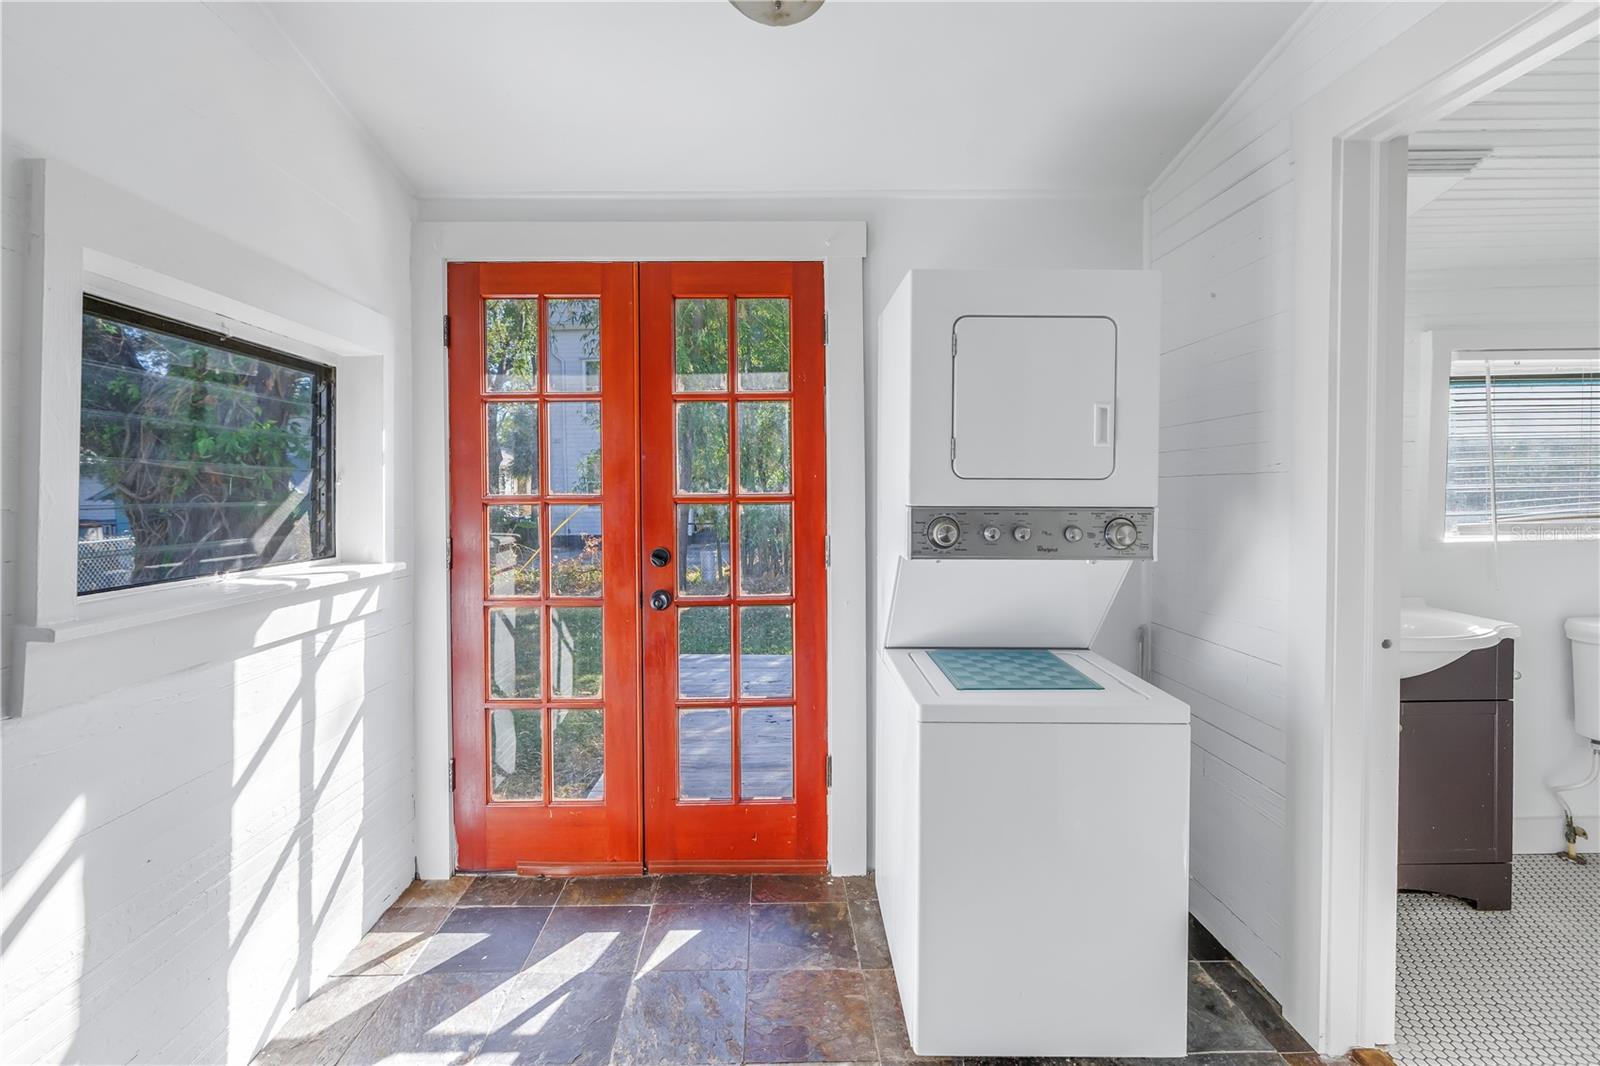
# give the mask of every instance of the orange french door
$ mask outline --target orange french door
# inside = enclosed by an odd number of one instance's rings
[[[571,874],[676,870],[821,870],[826,866],[825,471],[821,265],[755,264],[452,264],[449,273],[452,709],[458,868]]]
[[[639,744],[636,284],[633,264],[454,264],[449,269],[452,670],[454,793],[459,868],[557,873],[638,872],[642,867]]]
[[[826,867],[825,480],[822,268],[816,263],[641,264],[640,287],[644,676],[645,844],[648,865],[659,870],[820,870]]]

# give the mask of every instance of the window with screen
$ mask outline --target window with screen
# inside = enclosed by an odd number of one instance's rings
[[[1564,539],[1600,536],[1600,364],[1593,351],[1538,358],[1456,360],[1452,365],[1448,388],[1448,440],[1445,481],[1445,538]]]
[[[332,557],[334,550],[332,494],[332,369],[157,315],[86,296],[83,311],[77,592],[86,594]]]

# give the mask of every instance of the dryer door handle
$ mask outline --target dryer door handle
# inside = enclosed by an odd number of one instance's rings
[[[1101,402],[1093,404],[1093,443],[1095,447],[1111,447],[1114,436],[1114,404],[1107,402]]]

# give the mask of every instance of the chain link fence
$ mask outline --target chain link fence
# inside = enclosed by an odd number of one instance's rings
[[[125,535],[78,542],[78,592],[85,593],[121,587],[130,584],[134,560],[135,539],[131,536]]]

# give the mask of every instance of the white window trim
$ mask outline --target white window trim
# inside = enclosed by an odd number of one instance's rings
[[[1445,516],[1448,448],[1449,388],[1452,367],[1460,354],[1600,347],[1600,339],[1594,330],[1529,325],[1498,327],[1491,329],[1445,329],[1422,332],[1420,340],[1420,371],[1418,405],[1418,468],[1425,480],[1425,491],[1417,494],[1413,505],[1420,509],[1416,523],[1424,550],[1449,550],[1493,544],[1492,537],[1448,537],[1445,530]],[[1502,535],[1498,540],[1500,547],[1518,550],[1521,546],[1596,540],[1592,535],[1533,537]]]
[[[54,160],[27,161],[29,219],[23,311],[24,328],[16,621],[8,716],[70,703],[371,613],[388,597],[372,585],[405,569],[394,556],[392,475],[382,451],[398,332],[393,320],[197,225]],[[336,368],[336,555],[330,559],[85,596],[77,594],[76,545],[83,293],[87,292],[272,347]],[[149,627],[180,625],[204,616],[204,625],[151,637]]]
[[[833,767],[828,801],[828,858],[835,875],[866,872],[868,828],[867,687],[867,583],[863,266],[867,229],[863,221],[635,222],[509,221],[422,221],[413,229],[412,258],[415,389],[411,431],[415,442],[415,559],[428,561],[415,572],[416,828],[419,877],[440,879],[454,873],[453,814],[449,785],[450,733],[450,638],[445,564],[449,514],[446,359],[441,333],[449,262],[712,261],[821,261],[824,266],[824,300],[829,323],[826,357],[827,519],[830,541],[828,577],[828,749]]]

